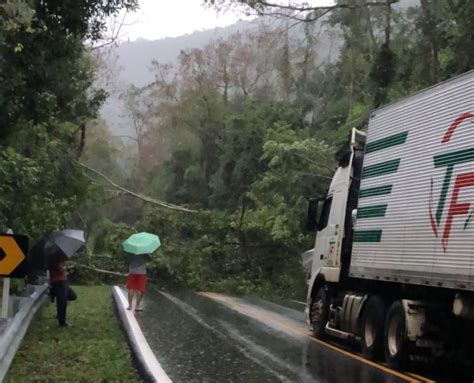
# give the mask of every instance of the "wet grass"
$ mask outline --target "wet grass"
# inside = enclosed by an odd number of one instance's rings
[[[107,381],[122,381],[133,382],[140,381],[139,376],[133,366],[130,351],[112,307],[111,288],[107,286],[91,286],[87,287],[73,287],[78,296],[77,301],[68,304],[67,321],[71,326],[67,328],[58,328],[55,305],[50,304],[42,310],[32,322],[6,378],[6,382],[47,381],[86,381],[90,382]]]

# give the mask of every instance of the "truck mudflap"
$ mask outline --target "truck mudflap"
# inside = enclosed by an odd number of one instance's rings
[[[426,302],[417,301],[409,300],[402,300],[402,304],[404,308],[406,316],[406,320],[407,338],[411,341],[416,343],[417,339],[422,337],[424,333],[423,329],[426,322]]]
[[[433,338],[433,333],[439,332],[440,329],[436,323],[431,322],[429,312],[430,310],[439,312],[443,311],[443,307],[435,303],[430,303],[421,301],[403,300],[402,303],[406,313],[407,331],[407,338],[420,348],[427,348],[432,349],[433,355],[442,354],[444,347],[444,342],[439,339]]]
[[[439,313],[447,309],[441,305],[435,303],[423,301],[403,300],[402,302],[406,315],[406,325],[407,332],[406,336],[408,340],[412,342],[415,347],[419,351],[410,356],[413,360],[426,361],[431,361],[435,358],[445,355],[447,345],[443,336],[440,324],[433,320],[433,312]],[[422,352],[422,350],[430,350],[429,354]]]

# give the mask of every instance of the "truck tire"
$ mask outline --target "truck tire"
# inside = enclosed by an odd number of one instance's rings
[[[404,370],[407,366],[409,358],[409,342],[407,337],[406,314],[402,303],[400,300],[394,302],[388,311],[385,323],[384,338],[384,345],[385,359],[389,367],[396,370]]]
[[[313,333],[315,337],[319,339],[323,339],[326,335],[325,330],[326,325],[328,321],[329,313],[330,300],[328,288],[325,285],[320,287],[313,299],[310,308],[310,316],[311,328]]]
[[[386,312],[386,303],[378,296],[371,296],[365,305],[361,319],[360,335],[361,333],[361,346],[363,355],[370,360],[377,360],[383,355],[384,335],[384,323]]]

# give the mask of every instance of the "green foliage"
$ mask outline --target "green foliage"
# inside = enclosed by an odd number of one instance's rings
[[[70,212],[86,194],[86,190],[82,174],[75,164],[66,157],[55,166],[51,166],[51,159],[56,151],[54,147],[43,147],[40,153],[33,159],[20,154],[11,147],[4,150],[0,154],[0,173],[2,180],[0,187],[0,220],[2,232],[11,227],[15,233],[28,233],[32,238],[36,239],[49,230],[63,226],[69,217]]]
[[[103,122],[94,120],[105,93],[92,88],[95,68],[83,41],[99,40],[105,18],[124,8],[135,8],[136,0],[72,1],[60,2],[31,1],[20,6],[18,2],[0,2],[0,110],[0,146],[0,174],[5,181],[0,186],[0,225],[38,237],[44,231],[70,223],[82,224],[89,232],[89,255],[79,261],[107,270],[128,271],[120,243],[133,232],[144,230],[159,234],[164,245],[150,264],[150,277],[162,284],[199,289],[302,295],[304,284],[299,255],[313,244],[314,238],[302,230],[308,197],[324,195],[335,167],[335,158],[344,152],[351,128],[365,129],[372,109],[474,67],[473,30],[474,2],[466,0],[422,0],[419,6],[406,9],[367,5],[365,1],[351,0],[351,8],[337,3],[326,23],[343,40],[338,58],[334,62],[318,65],[318,31],[310,21],[318,12],[307,14],[303,41],[296,41],[287,30],[250,32],[210,43],[204,48],[181,52],[176,66],[153,63],[156,79],[148,87],[130,89],[124,97],[137,133],[131,146],[114,141]],[[199,214],[189,214],[153,207],[134,199],[101,180],[91,186],[74,162],[81,155],[81,160],[132,191],[196,208]],[[267,8],[263,1],[239,1],[264,13]],[[81,280],[93,277],[77,267],[75,277]]]
[[[332,150],[327,144],[307,135],[303,124],[284,106],[265,108],[265,113],[256,115],[253,106],[238,118],[234,117],[229,118],[225,148],[221,165],[227,159],[235,158],[233,173],[225,177],[218,173],[212,178],[221,180],[223,201],[227,200],[226,211],[216,208],[193,215],[158,209],[145,208],[144,215],[133,228],[120,224],[104,223],[94,229],[96,239],[92,254],[109,254],[109,257],[91,257],[96,267],[127,272],[120,243],[134,230],[158,233],[162,239],[163,245],[149,265],[150,278],[161,284],[199,289],[229,290],[238,293],[261,292],[284,293],[289,290],[302,294],[302,281],[299,277],[299,250],[309,246],[313,239],[302,231],[306,207],[306,198],[316,193],[324,193],[332,168]],[[191,162],[184,173],[192,171],[195,166]],[[253,172],[247,177],[239,177],[245,173],[242,169]],[[240,180],[244,187],[236,182],[223,186],[227,178],[231,183]],[[282,117],[294,123],[284,121],[269,123]],[[218,172],[225,170],[230,171],[228,167],[222,166]],[[259,155],[245,155],[246,150]],[[210,184],[216,190],[216,184]]]
[[[0,89],[0,171],[2,178],[0,189],[0,229],[11,228],[18,233],[27,234],[36,239],[47,231],[65,226],[89,194],[89,184],[75,162],[82,153],[89,121],[96,117],[98,110],[106,95],[104,91],[93,88],[94,70],[85,40],[93,41],[100,39],[106,18],[122,9],[133,9],[136,5],[136,0],[92,1],[0,1],[0,78],[2,85]]]
[[[142,125],[147,166],[142,167],[145,190],[150,194],[178,204],[188,204],[199,210],[199,214],[191,215],[140,205],[135,220],[127,197],[116,198],[111,222],[97,221],[93,229],[97,234],[95,253],[105,253],[108,257],[93,259],[100,266],[125,271],[119,243],[133,230],[151,231],[160,235],[164,244],[150,264],[150,276],[161,284],[192,288],[247,293],[292,295],[303,297],[304,279],[300,264],[300,254],[312,246],[314,238],[303,230],[308,197],[324,195],[338,159],[347,149],[347,140],[352,128],[365,129],[370,113],[374,108],[473,67],[472,18],[473,2],[462,0],[422,1],[419,7],[396,9],[385,6],[369,7],[366,2],[350,0],[354,7],[335,7],[327,23],[344,39],[339,57],[334,63],[316,66],[318,32],[309,21],[304,30],[304,42],[295,42],[285,30],[277,34],[258,32],[250,36],[237,35],[226,41],[213,42],[203,49],[181,52],[177,68],[154,63],[157,81],[142,91],[147,102],[135,105],[141,116],[158,116]],[[263,2],[238,1],[266,11]],[[116,211],[123,212],[120,219]]]
[[[307,204],[306,198],[324,193],[327,186],[327,181],[332,174],[330,165],[332,154],[329,146],[313,138],[302,139],[286,124],[276,124],[274,128],[268,131],[264,145],[262,158],[268,165],[268,170],[253,184],[248,196],[255,206],[248,214],[254,225],[260,223],[268,232],[272,239],[288,246],[300,242],[302,237],[302,221]]]
[[[230,114],[225,121],[224,132],[224,142],[219,161],[220,167],[211,179],[211,186],[213,193],[210,197],[209,205],[214,207],[227,209],[233,211],[242,205],[244,197],[254,182],[258,180],[267,168],[267,161],[262,157],[266,133],[279,121],[283,121],[296,129],[303,129],[303,123],[300,116],[295,109],[284,103],[252,103],[246,102],[238,113]]]
[[[467,0],[446,0],[446,6],[440,10],[443,25],[442,34],[446,33],[445,47],[443,47],[443,53],[445,57],[444,74],[448,75],[452,73],[462,73],[474,68],[474,31],[472,27],[472,21],[474,17],[474,2]]]

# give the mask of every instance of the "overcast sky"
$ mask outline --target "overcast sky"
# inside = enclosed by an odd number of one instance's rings
[[[122,28],[121,36],[122,40],[135,40],[139,38],[153,40],[168,37],[174,37],[197,31],[230,25],[241,19],[250,19],[244,13],[228,11],[218,13],[215,9],[203,6],[201,0],[139,0],[140,8],[136,13],[127,16],[126,22],[132,24]],[[306,0],[308,3],[322,5],[334,3],[334,0]],[[276,0],[287,5],[289,0]],[[297,3],[302,1],[292,1],[292,3]]]

